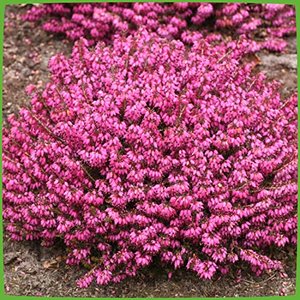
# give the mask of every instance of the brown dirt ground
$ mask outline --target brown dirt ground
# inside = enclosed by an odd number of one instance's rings
[[[201,281],[193,274],[186,271],[176,271],[171,280],[167,280],[167,272],[159,266],[153,266],[145,270],[135,278],[129,279],[121,283],[102,287],[94,284],[87,289],[82,290],[76,287],[75,282],[85,270],[81,267],[76,268],[67,266],[61,260],[65,253],[64,247],[58,244],[51,248],[43,248],[36,242],[15,243],[4,237],[4,246],[5,292],[10,295],[102,297],[231,297],[277,295],[287,295],[294,294],[296,277],[295,268],[295,249],[289,249],[279,254],[285,258],[288,278],[281,278],[278,273],[274,273],[257,278],[250,274],[244,272],[242,279],[238,282],[234,277],[218,278],[212,281]],[[20,6],[7,6],[5,14],[4,49],[3,80],[3,114],[4,118],[9,114],[16,111],[18,106],[29,101],[23,89],[30,83],[41,87],[48,79],[47,63],[50,57],[59,52],[69,54],[71,50],[71,44],[66,40],[44,33],[39,27],[21,21],[19,15],[25,9],[24,4]],[[266,52],[259,53],[260,64],[257,69],[262,71],[271,79],[277,79],[283,83],[283,94],[287,95],[297,88],[296,38],[290,37],[287,51],[283,54],[270,54]]]

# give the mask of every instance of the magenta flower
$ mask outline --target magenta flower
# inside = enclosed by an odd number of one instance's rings
[[[252,75],[253,65],[243,62],[243,54],[254,46],[248,39],[216,44],[204,39],[196,41],[189,49],[179,40],[170,41],[146,30],[138,30],[134,35],[117,37],[110,46],[100,43],[90,50],[88,40],[81,39],[75,44],[71,57],[57,55],[50,60],[51,79],[42,92],[29,87],[32,99],[30,107],[22,108],[17,115],[9,116],[3,135],[3,213],[7,233],[15,240],[39,240],[48,247],[59,237],[68,249],[67,264],[88,264],[92,269],[77,282],[80,287],[87,287],[94,279],[99,285],[117,282],[136,275],[140,269],[150,265],[155,257],[174,269],[185,268],[192,270],[201,278],[210,279],[218,272],[225,275],[233,267],[245,263],[258,275],[264,271],[277,270],[284,273],[283,264],[268,256],[268,249],[272,246],[279,248],[296,243],[297,215],[297,95],[293,94],[284,100],[280,95],[280,85],[275,82],[267,82],[262,74]],[[79,14],[93,9],[93,5],[86,5]],[[137,4],[136,9],[143,11],[147,5]],[[68,13],[62,4],[59,8],[62,14]],[[187,4],[177,6],[184,10]]]
[[[90,45],[98,41],[112,42],[116,35],[133,34],[142,27],[150,32],[155,32],[162,37],[179,39],[189,44],[194,42],[206,36],[209,42],[223,40],[220,31],[231,29],[234,37],[238,37],[242,34],[246,34],[249,39],[255,40],[258,49],[267,49],[273,51],[281,51],[286,47],[286,43],[282,37],[296,33],[295,8],[289,5],[273,4],[253,4],[231,3],[225,4],[203,3],[90,3],[78,4],[47,4],[31,7],[22,19],[29,21],[42,21],[43,30],[56,34],[63,34],[69,39],[74,41],[83,37],[89,40]],[[212,23],[210,30],[206,23]]]

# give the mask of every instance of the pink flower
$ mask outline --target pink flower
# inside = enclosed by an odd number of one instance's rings
[[[134,35],[116,37],[110,46],[100,43],[91,48],[87,40],[81,39],[76,42],[70,58],[59,54],[50,60],[51,79],[41,93],[33,93],[31,107],[21,109],[18,115],[9,116],[3,131],[3,215],[8,235],[15,240],[39,240],[45,245],[51,245],[59,238],[68,248],[69,254],[66,263],[73,265],[88,264],[92,268],[77,284],[86,288],[93,280],[104,285],[133,276],[157,259],[173,269],[186,268],[194,271],[201,279],[211,279],[217,272],[225,273],[245,262],[257,276],[268,270],[282,270],[283,264],[268,257],[265,250],[275,246],[280,249],[297,242],[297,93],[282,99],[279,83],[266,81],[263,75],[253,75],[253,64],[241,63],[244,54],[258,48],[244,36],[238,41],[213,43],[205,39],[196,40],[188,49],[180,40],[171,40],[145,30],[137,30]],[[166,8],[160,4],[138,3],[133,8],[144,16],[137,22],[146,22],[144,14],[156,17]],[[73,7],[75,14],[94,13],[94,7],[91,3]],[[69,14],[68,5],[53,6],[63,15]],[[106,4],[101,5],[105,12],[98,11],[98,18],[108,18]],[[239,11],[244,4],[230,6],[225,13]],[[111,24],[119,28],[125,25],[118,19],[113,19]],[[172,20],[173,25],[184,26],[177,20]],[[178,10],[184,12],[186,6],[178,5]],[[111,5],[117,14],[120,7]],[[90,30],[95,23],[86,23]],[[125,15],[134,18],[128,10]]]

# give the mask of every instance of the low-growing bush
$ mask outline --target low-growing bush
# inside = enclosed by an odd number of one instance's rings
[[[274,51],[282,51],[287,44],[281,37],[296,33],[295,14],[295,8],[289,5],[269,4],[250,4],[232,3],[226,4],[204,3],[96,3],[78,4],[46,4],[34,6],[23,16],[24,20],[33,21],[42,21],[43,30],[53,33],[66,35],[69,39],[74,40],[84,37],[91,43],[98,41],[110,42],[115,34],[132,34],[141,27],[145,28],[149,31],[155,31],[162,37],[181,39],[186,43],[190,43],[204,36],[208,36],[212,39],[221,39],[220,30],[230,30],[230,35],[235,37],[241,34],[245,34],[251,39],[255,39],[260,47]]]
[[[67,263],[73,265],[85,264],[91,268],[78,282],[79,286],[86,287],[95,279],[99,285],[120,281],[135,274],[158,259],[164,267],[193,269],[201,279],[211,279],[216,273],[225,274],[244,263],[258,275],[265,271],[282,270],[283,263],[274,259],[271,249],[296,244],[297,166],[297,95],[281,100],[279,83],[267,82],[263,74],[251,75],[252,65],[241,61],[244,52],[253,46],[246,40],[214,46],[202,39],[189,48],[179,41],[169,41],[146,31],[137,31],[134,36],[116,38],[111,46],[100,43],[90,50],[87,40],[81,39],[76,42],[70,59],[60,54],[50,60],[51,79],[42,92],[28,86],[32,99],[30,107],[20,109],[19,114],[10,116],[3,132],[3,213],[7,231],[14,240],[41,240],[43,245],[49,246],[60,238],[66,246],[68,253]]]

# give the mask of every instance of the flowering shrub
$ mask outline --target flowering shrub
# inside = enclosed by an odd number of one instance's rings
[[[283,36],[292,34],[296,32],[296,27],[295,10],[293,6],[281,4],[262,4],[257,5],[234,3],[230,3],[225,5],[216,11],[216,28],[222,28],[235,29],[238,34],[247,34],[252,38],[257,38],[263,41],[262,46],[264,48],[275,51],[281,51],[286,47],[287,43],[282,38]]]
[[[24,20],[35,21],[42,20],[44,30],[54,33],[62,33],[72,40],[76,40],[82,37],[89,39],[91,43],[101,40],[110,41],[115,33],[134,33],[138,28],[143,27],[150,31],[156,31],[160,36],[181,39],[185,42],[191,42],[203,36],[212,35],[213,39],[221,39],[220,33],[211,33],[206,23],[210,23],[215,30],[224,29],[229,29],[237,35],[247,34],[249,38],[257,40],[260,47],[276,51],[282,51],[287,44],[282,37],[296,32],[295,11],[293,6],[274,4],[243,4],[237,3],[223,4],[197,3],[95,3],[93,4],[46,4],[32,7],[24,16]]]
[[[27,87],[32,96],[31,106],[8,118],[8,125],[3,131],[3,212],[7,231],[14,240],[41,240],[44,246],[49,246],[58,238],[63,240],[68,250],[67,263],[73,265],[84,264],[90,266],[90,271],[78,281],[79,287],[86,287],[95,279],[98,284],[118,282],[129,276],[135,276],[139,270],[151,264],[154,258],[160,259],[162,265],[193,270],[200,278],[209,279],[217,272],[224,274],[244,262],[258,275],[265,271],[283,269],[282,262],[273,259],[269,250],[273,246],[279,248],[296,243],[297,167],[297,98],[295,94],[284,100],[280,96],[277,82],[267,83],[263,75],[251,75],[252,65],[239,61],[249,46],[247,39],[215,47],[203,39],[187,49],[181,41],[169,41],[147,31],[139,31],[133,36],[116,38],[111,46],[100,43],[90,51],[87,40],[81,39],[75,44],[70,58],[60,55],[53,57],[49,64],[52,76],[44,91],[38,91],[32,86]]]

